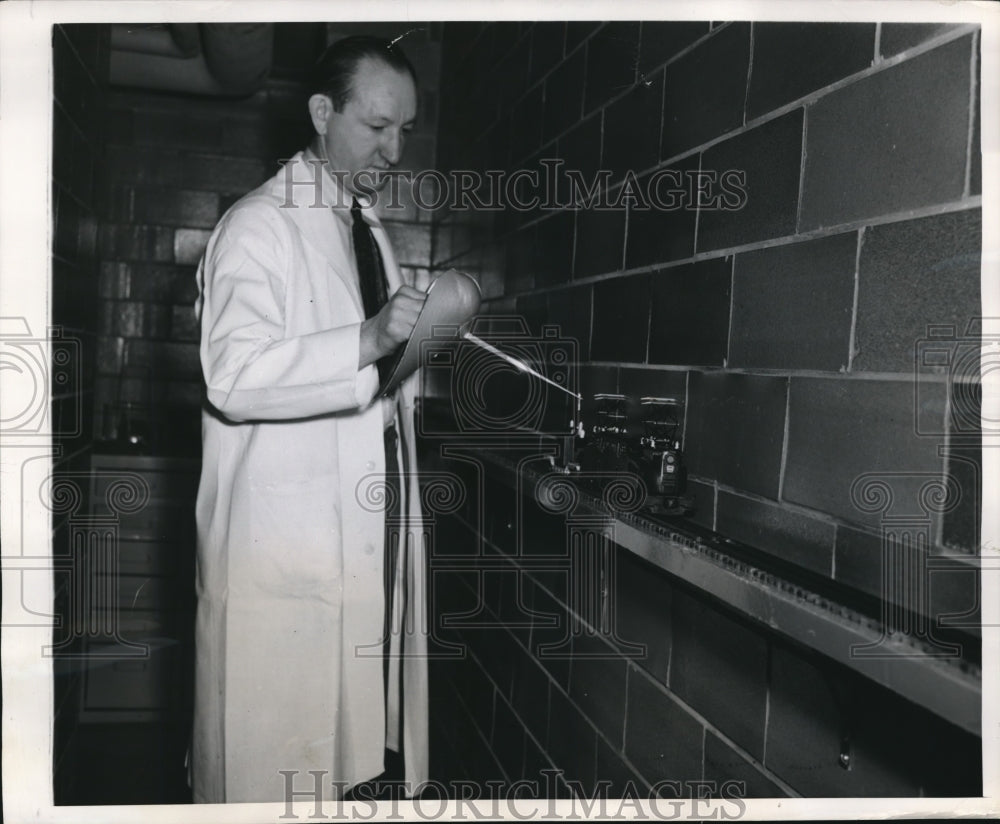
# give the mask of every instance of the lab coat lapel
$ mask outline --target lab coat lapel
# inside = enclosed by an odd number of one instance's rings
[[[333,212],[333,205],[343,206],[346,195],[322,168],[300,151],[285,165],[275,181],[275,192],[283,199],[282,208],[287,208],[289,216],[306,241],[325,258],[330,268],[343,282],[351,297],[360,319],[365,317],[357,278],[352,269],[337,264],[351,259],[352,250],[345,245],[344,237],[335,222],[340,219]],[[294,182],[289,183],[289,174]]]

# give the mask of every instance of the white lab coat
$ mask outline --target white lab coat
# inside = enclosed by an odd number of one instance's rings
[[[422,538],[400,553],[393,621],[416,629],[394,639],[393,667],[403,666],[403,696],[393,687],[384,695],[382,649],[384,613],[383,576],[384,514],[378,477],[384,470],[383,408],[372,400],[379,380],[374,365],[358,370],[359,330],[364,313],[350,250],[329,207],[339,191],[325,173],[320,203],[313,185],[285,186],[290,169],[296,180],[313,181],[316,170],[298,155],[269,181],[237,203],[216,227],[199,269],[202,364],[209,402],[222,416],[203,413],[203,466],[197,504],[198,541],[195,704],[191,771],[195,802],[284,801],[286,778],[278,770],[293,770],[293,790],[312,791],[311,770],[321,770],[323,798],[334,798],[333,781],[352,785],[382,773],[385,746],[404,752],[408,782],[427,780],[427,694],[424,553]],[[413,424],[414,379],[410,378],[398,392],[398,423],[407,452],[402,466],[416,467]],[[383,227],[366,211],[383,256],[390,295],[403,282]],[[411,473],[406,484],[410,535],[422,536],[417,481]]]

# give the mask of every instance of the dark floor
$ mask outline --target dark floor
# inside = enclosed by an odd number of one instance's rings
[[[67,752],[57,771],[57,804],[88,805],[113,804],[184,804],[192,801],[184,764],[188,737],[186,728],[182,733],[175,724],[159,723],[84,723],[77,727]]]

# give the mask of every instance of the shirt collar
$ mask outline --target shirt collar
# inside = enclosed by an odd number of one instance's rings
[[[352,223],[351,210],[352,202],[355,196],[345,189],[336,178],[328,173],[325,165],[315,167],[322,172],[322,197],[323,203],[329,206],[335,215],[349,225]],[[366,221],[370,223],[377,223],[373,210],[375,201],[364,194],[356,196]],[[321,159],[314,151],[311,146],[307,146],[302,153],[303,162],[313,163]]]

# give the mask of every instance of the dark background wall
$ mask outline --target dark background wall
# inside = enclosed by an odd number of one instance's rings
[[[851,498],[851,482],[866,472],[882,477],[897,506],[928,517],[928,543],[951,554],[976,553],[979,498],[977,363],[967,370],[916,359],[916,346],[938,324],[946,357],[961,361],[964,339],[979,313],[980,198],[977,31],[937,25],[598,22],[450,24],[444,30],[439,166],[443,169],[539,169],[541,160],[559,158],[589,181],[598,168],[610,169],[612,196],[629,169],[642,181],[654,170],[745,172],[747,199],[742,209],[544,209],[438,213],[433,260],[478,274],[493,314],[521,314],[535,332],[553,322],[579,345],[581,391],[673,396],[686,402],[684,445],[698,507],[690,519],[791,565],[876,598],[890,598],[882,582],[881,512],[864,510]],[[557,766],[591,786],[595,778],[665,779],[746,777],[751,795],[785,790],[810,795],[906,795],[978,791],[978,742],[831,664],[790,645],[622,553],[619,604],[633,637],[649,644],[649,658],[552,663],[537,654],[538,618],[527,635],[514,628],[462,632],[474,653],[474,665],[439,665],[458,693],[467,732],[450,738],[457,753],[478,737],[493,749],[471,772],[536,777],[540,765]],[[572,621],[564,590],[512,566],[488,600],[501,617],[516,594]],[[945,516],[920,509],[916,485],[948,477],[962,489],[958,505]],[[975,575],[957,575],[931,590],[933,615],[947,602],[961,611],[975,607]],[[476,511],[466,511],[464,540],[503,543]],[[844,730],[855,730],[857,755],[849,768],[838,763]],[[929,750],[908,732],[918,727],[952,743]],[[544,547],[545,526],[535,519],[525,531],[527,544]],[[466,579],[470,595],[487,590],[481,577]],[[566,537],[557,529],[548,546],[562,546]],[[502,489],[486,499],[502,507]]]
[[[119,438],[122,413],[155,418],[160,450],[175,453],[200,449],[200,405],[202,393],[194,303],[197,293],[195,270],[212,228],[230,204],[277,172],[279,161],[304,148],[313,133],[299,83],[327,43],[344,35],[373,28],[358,24],[285,24],[275,26],[274,64],[265,86],[249,98],[211,98],[138,90],[111,89],[108,98],[107,175],[103,182],[106,204],[100,230],[101,312],[95,406],[97,438]],[[420,120],[409,141],[406,162],[423,168],[434,164],[438,55],[437,30],[415,23],[405,42],[421,79]],[[407,199],[409,209],[385,215],[401,264],[411,268],[429,266],[430,240],[429,217],[421,216]],[[407,29],[400,24],[386,24],[394,37]],[[147,407],[130,413],[122,407],[129,403]]]
[[[54,26],[52,36],[54,69],[52,199],[52,310],[54,322],[61,327],[53,341],[52,423],[54,455],[54,485],[73,478],[88,469],[92,440],[94,385],[97,333],[99,329],[98,283],[99,271],[98,235],[100,219],[101,183],[104,175],[105,103],[107,84],[108,32],[97,27]],[[80,683],[72,663],[57,659],[54,704],[55,730],[55,770],[59,768],[76,723],[75,688]],[[53,556],[69,557],[71,552],[68,522],[74,513],[62,508],[53,515]],[[74,582],[71,575],[56,574],[56,612],[66,616]],[[60,773],[63,783],[56,791],[66,792],[74,777],[65,769]],[[70,640],[64,632],[57,630],[55,642]],[[71,644],[62,651],[79,652],[79,644]],[[73,379],[59,381],[70,373]]]

